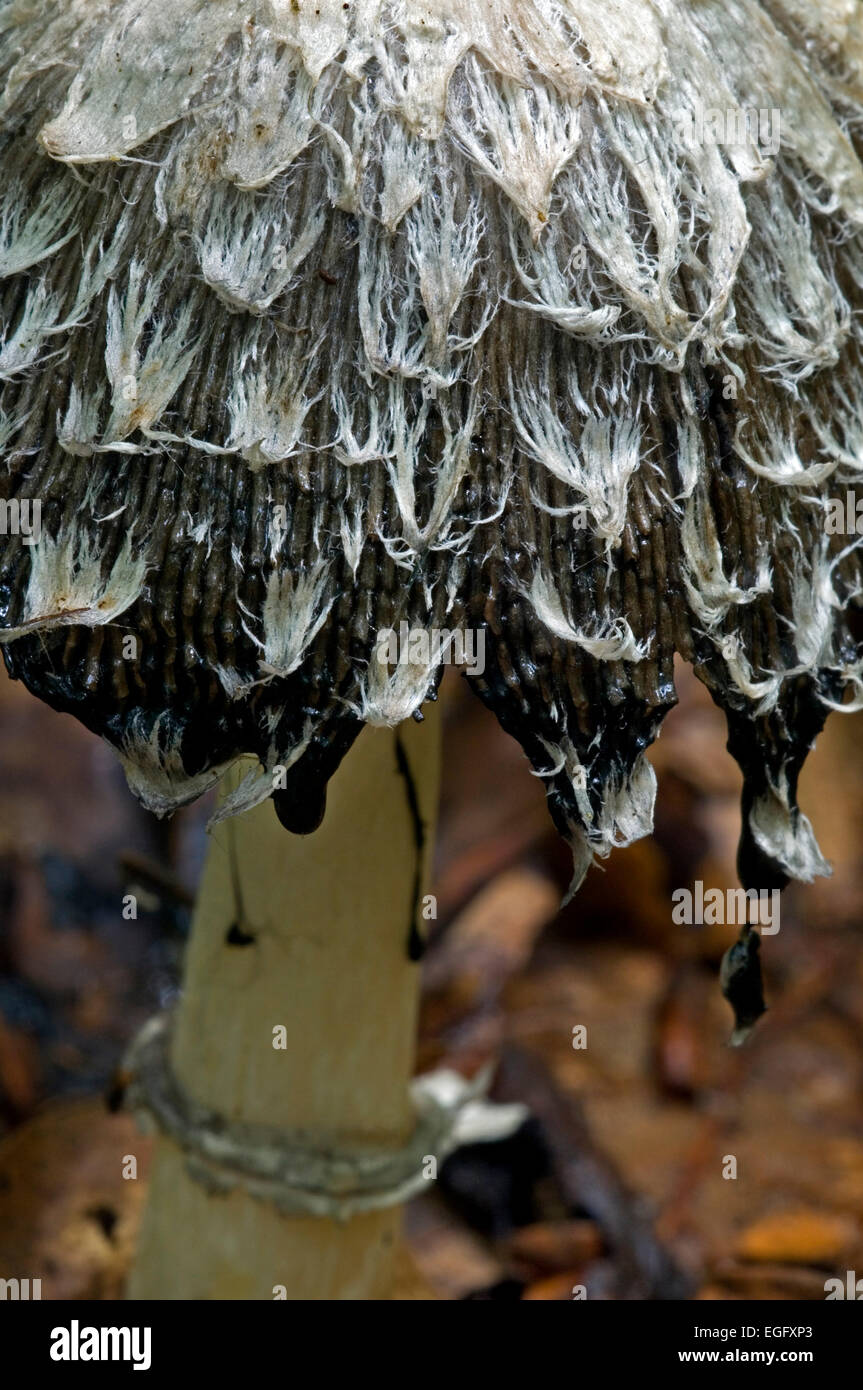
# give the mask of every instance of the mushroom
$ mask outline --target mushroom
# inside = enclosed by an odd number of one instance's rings
[[[472,1095],[408,1094],[424,878],[437,780],[434,719],[427,719],[452,632],[481,635],[485,660],[467,678],[544,779],[553,820],[574,850],[574,892],[594,859],[651,831],[656,778],[645,755],[674,701],[674,652],[692,665],[728,718],[729,746],[744,774],[739,871],[744,888],[771,889],[829,871],[795,795],[799,770],[830,709],[860,707],[862,662],[849,620],[861,594],[858,534],[834,534],[832,503],[857,485],[863,460],[863,8],[858,0],[812,6],[800,0],[403,0],[105,0],[2,5],[0,436],[7,521],[38,505],[39,525],[6,537],[0,562],[0,636],[11,675],[109,741],[143,805],[165,816],[225,777],[177,1018],[150,1030],[133,1054],[137,1095],[163,1129],[133,1292],[146,1297],[376,1297],[388,1287],[397,1208],[427,1144],[447,1146]],[[761,993],[750,976],[757,953],[748,931],[725,986],[744,973],[746,1026]]]

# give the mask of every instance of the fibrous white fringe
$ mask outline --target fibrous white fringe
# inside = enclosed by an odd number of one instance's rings
[[[17,627],[3,631],[5,639],[10,640],[36,632],[68,626],[104,626],[111,623],[134,603],[141,591],[147,567],[146,557],[134,553],[131,531],[127,537],[123,550],[113,563],[107,578],[103,578],[99,545],[86,534],[72,527],[63,536],[53,537],[44,531],[32,547],[32,563],[23,605],[22,620]]]
[[[650,641],[639,644],[625,618],[600,620],[592,632],[577,630],[565,615],[560,595],[554,588],[546,575],[538,571],[527,596],[540,620],[557,636],[574,645],[599,660],[639,662],[646,657]]]

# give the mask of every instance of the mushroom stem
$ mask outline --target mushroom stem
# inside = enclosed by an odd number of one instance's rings
[[[433,703],[423,724],[411,722],[397,730],[366,728],[332,780],[324,824],[309,837],[293,837],[280,826],[270,801],[215,828],[196,908],[182,995],[172,1034],[172,1070],[188,1096],[230,1122],[275,1127],[304,1146],[325,1147],[332,1152],[400,1148],[414,1124],[408,1089],[414,1058],[419,968],[408,954],[412,927],[425,925],[418,892],[427,876],[439,780],[439,720]],[[128,1295],[146,1299],[377,1299],[389,1297],[400,1221],[398,1208],[365,1212],[340,1221],[326,1216],[285,1216],[240,1188],[218,1196],[190,1176],[184,1157],[172,1138],[158,1136],[149,1195]],[[424,849],[417,850],[417,810],[425,828]]]

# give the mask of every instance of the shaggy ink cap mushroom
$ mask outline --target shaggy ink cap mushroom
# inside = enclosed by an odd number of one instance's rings
[[[382,631],[477,629],[485,637],[485,668],[468,679],[544,779],[553,818],[574,849],[576,887],[593,859],[650,831],[656,780],[645,753],[674,702],[674,652],[690,662],[728,718],[730,748],[744,772],[741,879],[759,890],[828,871],[795,794],[800,767],[830,708],[861,702],[861,656],[847,619],[861,592],[858,537],[829,533],[828,499],[858,485],[863,464],[863,9],[780,0],[434,0],[430,3],[197,0],[8,0],[0,6],[1,495],[9,505],[40,501],[40,534],[7,534],[0,559],[0,634],[9,671],[55,708],[71,712],[116,748],[136,796],[161,815],[200,795],[242,753],[260,760],[218,814],[230,814],[276,793],[283,821],[304,831],[321,819],[327,781],[365,724],[394,725],[419,711],[439,682],[442,653],[389,666],[375,645]]]

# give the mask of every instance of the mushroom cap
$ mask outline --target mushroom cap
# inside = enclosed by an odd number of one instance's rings
[[[861,693],[861,659],[847,619],[860,594],[858,538],[829,524],[863,468],[863,4],[845,0],[813,8],[799,0],[401,0],[44,0],[0,4],[0,147],[0,439],[7,534],[0,557],[0,639],[11,674],[109,740],[142,802],[161,815],[198,795],[244,752],[261,762],[217,814],[231,814],[274,794],[285,824],[309,831],[322,817],[327,780],[365,723],[395,725],[432,698],[454,633],[472,637],[470,682],[544,777],[553,818],[574,847],[577,885],[593,858],[650,831],[656,779],[644,754],[674,702],[674,652],[693,665],[729,718],[729,746],[745,773],[741,877],[761,889],[828,869],[796,800],[797,773],[828,711]]]

